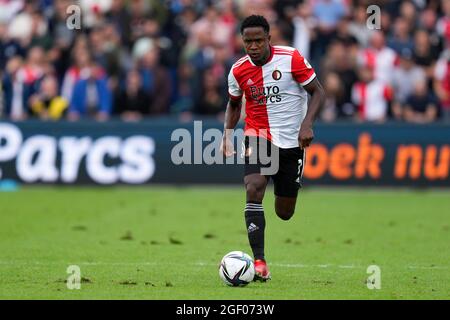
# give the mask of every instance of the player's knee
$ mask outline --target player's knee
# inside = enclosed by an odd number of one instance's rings
[[[261,201],[263,197],[264,193],[264,187],[254,183],[247,183],[246,186],[247,199],[254,201]]]
[[[276,214],[277,214],[279,218],[286,221],[291,219],[294,214],[294,210],[284,209],[276,209]]]

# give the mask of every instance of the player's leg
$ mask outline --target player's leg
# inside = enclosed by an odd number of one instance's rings
[[[289,197],[277,196],[276,194],[275,199],[275,209],[277,216],[283,220],[288,220],[294,215],[297,198],[298,197]]]
[[[270,278],[270,274],[265,261],[264,243],[265,231],[265,218],[262,203],[268,181],[268,177],[261,175],[261,164],[258,157],[261,140],[254,137],[246,137],[245,142],[245,175],[244,180],[246,191],[246,196],[245,219],[248,235],[249,243],[252,249],[253,255],[255,259],[255,280],[266,280]],[[262,141],[263,145],[267,141]]]
[[[246,190],[246,196],[245,219],[248,235],[249,242],[252,249],[255,260],[258,259],[264,259],[264,241],[265,221],[264,210],[262,204],[265,191],[268,181],[266,177],[254,172],[253,174],[249,174],[244,177],[244,181]]]
[[[245,210],[245,219],[247,230],[249,243],[252,250],[255,262],[255,280],[260,280],[265,281],[271,278],[265,259],[264,245],[265,235],[265,227],[266,223],[262,203],[266,187],[268,182],[268,178],[257,173],[253,173],[245,176],[244,178],[247,198]]]
[[[278,173],[273,177],[275,189],[275,209],[277,216],[283,220],[289,220],[294,215],[297,199],[298,191],[302,185],[302,179],[305,162],[305,151],[299,148],[295,148],[291,149],[280,149],[280,167]]]

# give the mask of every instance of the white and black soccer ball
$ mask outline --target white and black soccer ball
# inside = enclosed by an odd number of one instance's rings
[[[221,261],[219,268],[219,273],[220,277],[227,285],[232,286],[245,286],[253,280],[255,273],[254,264],[252,258],[247,254],[241,251],[232,251],[224,256]]]

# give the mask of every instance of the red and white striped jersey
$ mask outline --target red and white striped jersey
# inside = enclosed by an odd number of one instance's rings
[[[384,82],[391,85],[392,81],[393,70],[399,63],[399,58],[395,51],[388,47],[386,47],[380,50],[376,50],[372,48],[368,48],[360,51],[358,58],[360,64],[369,67],[374,68],[375,78]]]
[[[361,120],[370,121],[377,121],[386,118],[388,110],[388,103],[392,98],[393,95],[392,88],[379,80],[375,80],[369,83],[359,82],[355,83],[352,89],[352,100],[355,105],[357,105],[358,110],[358,114]]]
[[[280,148],[289,148],[298,147],[298,135],[301,124],[307,112],[307,93],[303,87],[311,82],[316,76],[315,71],[304,57],[294,48],[285,46],[271,46],[271,53],[267,63],[262,66],[256,66],[248,55],[238,60],[232,67],[228,77],[228,87],[231,100],[240,100],[245,93],[245,109],[246,113],[245,124],[245,135],[264,137]]]

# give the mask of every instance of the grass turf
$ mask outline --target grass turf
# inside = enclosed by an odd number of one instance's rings
[[[296,215],[288,222],[277,219],[273,209],[273,191],[268,189],[264,203],[266,216],[266,253],[273,279],[266,283],[253,283],[243,288],[226,287],[219,278],[217,266],[222,256],[231,250],[242,250],[251,253],[247,240],[243,216],[244,198],[243,188],[174,188],[166,187],[138,188],[62,188],[28,187],[13,193],[0,193],[0,299],[301,299],[450,299],[450,198],[447,191],[375,191],[310,189],[300,192]],[[82,282],[80,290],[68,290],[65,283],[68,265],[78,265],[81,269]],[[366,283],[368,266],[374,264],[381,268],[381,290],[368,290]]]

